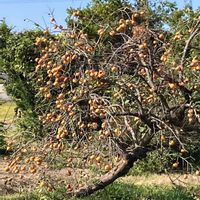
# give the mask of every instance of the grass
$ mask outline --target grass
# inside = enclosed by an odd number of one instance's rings
[[[13,118],[15,114],[14,109],[16,106],[14,102],[9,101],[7,102],[0,102],[0,122],[11,123],[13,120]]]
[[[14,109],[15,109],[16,106],[14,102],[9,101],[5,102],[4,101],[0,101],[0,156],[4,155],[6,152],[6,147],[5,136],[8,137],[10,133],[14,134],[14,130],[10,126],[13,122],[14,117],[15,113]],[[4,126],[5,125],[7,126]]]
[[[140,186],[132,184],[120,183],[114,183],[105,189],[98,192],[88,197],[82,198],[71,198],[71,200],[192,200],[197,199],[192,195],[192,191],[190,192],[184,188],[179,187],[173,188],[174,187],[154,186]],[[63,195],[65,191],[65,189],[58,189],[58,190],[50,193],[48,192],[38,192],[19,195],[16,195],[0,197],[0,200],[38,200],[42,199],[49,200],[65,200],[70,199],[67,195]]]

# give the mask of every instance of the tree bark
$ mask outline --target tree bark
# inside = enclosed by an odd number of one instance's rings
[[[74,196],[78,197],[82,197],[87,196],[99,190],[103,189],[107,186],[114,182],[117,179],[122,176],[126,175],[133,166],[133,165],[136,161],[145,157],[146,157],[147,149],[139,146],[134,149],[133,150],[133,151],[128,153],[125,155],[125,159],[122,164],[120,164],[117,168],[106,174],[99,180],[99,182],[92,185],[89,185],[85,187],[83,187],[74,192],[73,193]]]

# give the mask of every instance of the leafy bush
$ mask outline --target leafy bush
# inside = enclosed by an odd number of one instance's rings
[[[132,175],[141,175],[147,173],[165,173],[167,169],[169,169],[171,166],[171,160],[169,157],[163,156],[159,151],[156,151],[148,153],[148,156],[142,160],[137,161],[134,166],[130,171],[129,174]]]
[[[6,147],[5,136],[4,138],[3,132],[4,128],[3,130],[3,122],[0,121],[0,155],[4,153],[5,153]],[[1,106],[1,101],[0,104]]]
[[[35,83],[33,80],[35,65],[35,58],[38,56],[37,49],[34,43],[36,38],[42,35],[42,32],[37,30],[30,31],[26,31],[19,33],[13,33],[11,28],[9,28],[3,21],[0,25],[0,36],[1,40],[0,51],[0,64],[1,66],[0,71],[2,71],[8,75],[9,79],[5,84],[7,92],[11,95],[16,104],[18,108],[22,113],[22,118],[19,123],[20,127],[26,130],[33,132],[33,134],[41,134],[39,122],[35,110],[37,106],[35,96],[36,93],[34,87]],[[28,135],[31,136],[31,134]]]
[[[0,155],[5,153],[6,149],[6,145],[5,138],[3,134],[3,123],[0,122]]]

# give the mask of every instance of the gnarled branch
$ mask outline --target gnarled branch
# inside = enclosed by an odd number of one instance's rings
[[[81,197],[89,195],[101,189],[103,189],[107,186],[112,183],[118,178],[122,176],[126,175],[133,166],[133,165],[136,161],[145,157],[148,150],[145,148],[138,146],[131,152],[125,155],[125,159],[117,168],[112,170],[112,171],[101,178],[100,181],[93,185],[88,185],[90,186],[83,187],[76,191],[70,194],[73,195],[74,195],[78,197]]]

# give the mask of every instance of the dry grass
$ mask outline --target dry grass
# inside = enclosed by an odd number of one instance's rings
[[[119,179],[121,181],[127,183],[133,183],[139,185],[158,185],[173,186],[174,184],[180,186],[191,186],[200,185],[200,176],[198,176],[190,174],[168,174],[170,175],[164,174],[152,174],[148,176],[126,176]]]
[[[15,114],[14,109],[16,106],[14,102],[8,101],[10,102],[0,102],[0,122],[5,122],[3,123],[9,124],[13,122],[14,116]]]

